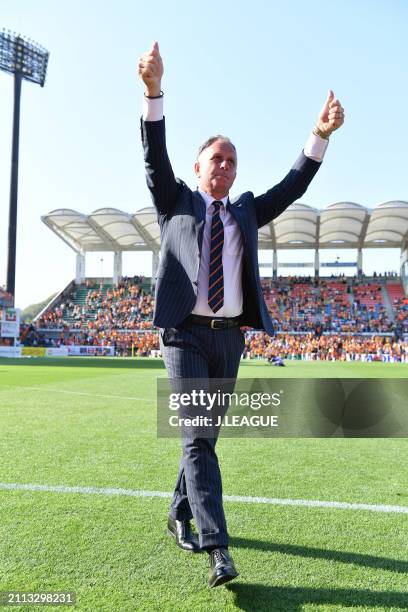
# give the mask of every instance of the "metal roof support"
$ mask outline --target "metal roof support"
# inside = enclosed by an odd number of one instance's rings
[[[316,216],[315,236],[315,249],[318,249],[319,247],[320,233],[320,223],[321,219],[320,212],[318,212]]]
[[[315,247],[314,266],[315,278],[318,278],[320,269],[320,257],[319,250],[320,228],[320,223],[321,219],[320,212],[318,212],[316,216],[315,237]]]
[[[366,238],[367,230],[370,219],[371,214],[370,211],[367,211],[363,220],[358,241],[358,249],[362,249]]]
[[[405,242],[405,245],[403,249],[401,249],[400,264],[400,275],[401,281],[405,294],[408,295],[408,246]]]
[[[77,241],[75,240],[58,227],[46,216],[42,216],[41,219],[44,223],[46,225],[64,242],[73,250],[77,253],[81,253],[81,248]]]
[[[85,272],[85,254],[78,252],[76,256],[76,271],[75,280],[76,284],[80,284],[84,282],[86,277]]]
[[[359,278],[361,278],[363,274],[363,257],[362,248],[358,248],[357,253],[357,274]]]
[[[277,251],[275,247],[273,250],[273,266],[272,264],[273,272],[273,278],[276,279],[277,277],[278,266],[278,262]]]
[[[405,262],[408,262],[408,247],[404,248],[406,249],[401,249],[400,256],[400,261],[401,267],[403,266]]]
[[[271,221],[269,224],[269,228],[270,232],[272,245],[271,245],[274,250],[276,250],[276,237],[274,221]]]
[[[117,287],[119,283],[119,281],[122,276],[122,251],[115,251],[114,255],[113,272],[113,284]]]
[[[317,248],[315,249],[314,260],[314,268],[315,278],[318,278],[319,276],[320,264],[320,260],[319,249]]]
[[[160,249],[160,245],[154,240],[150,234],[135,216],[128,215],[129,220],[131,224],[135,227],[141,236],[145,241],[146,245],[153,251],[156,251]]]
[[[88,215],[87,220],[89,225],[101,239],[103,241],[109,245],[115,252],[121,249],[120,245],[113,237],[100,226]]]

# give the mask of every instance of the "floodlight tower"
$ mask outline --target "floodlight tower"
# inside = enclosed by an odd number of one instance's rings
[[[22,80],[27,80],[44,86],[49,55],[49,52],[39,45],[29,39],[3,29],[0,33],[0,69],[14,75],[14,101],[12,147],[12,157],[10,191],[9,218],[8,243],[7,286],[7,292],[12,293],[14,305],[15,285],[16,251],[17,211],[18,179],[19,143],[20,108],[21,88]]]

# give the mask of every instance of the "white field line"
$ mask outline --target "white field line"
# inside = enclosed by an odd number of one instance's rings
[[[63,390],[51,388],[34,387],[22,386],[16,386],[0,384],[0,388],[5,387],[20,390],[37,391],[49,393],[59,393],[71,395],[81,396],[102,398],[109,399],[118,399],[138,401],[142,401],[151,403],[155,401],[151,399],[141,397],[123,396],[107,394],[99,394],[82,392]]]
[[[345,502],[313,500],[295,499],[285,499],[261,497],[229,495],[223,495],[224,501],[233,502],[239,502],[253,504],[262,504],[291,506],[314,507],[349,510],[359,510],[384,513],[402,513],[408,514],[408,506],[403,506],[376,504],[353,503]],[[0,490],[16,490],[76,494],[74,493],[110,496],[120,496],[158,498],[172,498],[173,494],[169,492],[125,489],[121,488],[107,488],[87,487],[56,485],[48,485],[13,483],[0,483]]]

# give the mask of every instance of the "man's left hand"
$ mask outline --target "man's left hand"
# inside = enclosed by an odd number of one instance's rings
[[[317,121],[316,126],[325,138],[329,138],[332,132],[338,129],[344,122],[344,110],[339,100],[334,98],[334,94],[332,90],[329,90],[328,96],[319,116]]]

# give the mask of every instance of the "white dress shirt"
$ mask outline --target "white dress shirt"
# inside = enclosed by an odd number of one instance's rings
[[[240,315],[243,311],[242,270],[243,262],[243,249],[241,233],[237,224],[228,209],[228,196],[222,199],[223,204],[220,208],[220,218],[224,227],[224,244],[222,257],[224,277],[224,305],[214,314],[208,304],[208,287],[211,229],[214,198],[205,192],[199,191],[206,205],[206,218],[204,227],[202,248],[197,285],[197,299],[192,314],[210,317],[235,317]],[[304,154],[318,162],[322,162],[329,141],[311,133],[304,148]],[[144,97],[143,108],[143,121],[158,121],[163,119],[163,97],[152,99]]]
[[[208,304],[209,267],[212,217],[214,208],[213,206],[214,198],[201,190],[199,192],[206,205],[206,218],[204,228],[200,263],[197,284],[197,300],[192,314],[212,317],[235,317],[240,315],[243,310],[242,279],[243,251],[241,231],[231,214],[226,207],[228,202],[228,196],[222,199],[223,204],[220,208],[220,218],[224,227],[224,242],[222,258],[224,282],[224,304],[215,314]]]

